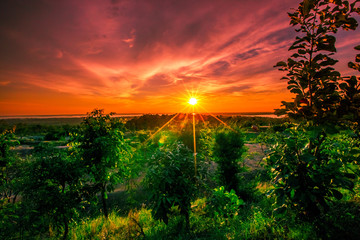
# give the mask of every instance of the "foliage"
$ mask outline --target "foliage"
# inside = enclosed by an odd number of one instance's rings
[[[46,220],[48,225],[57,228],[64,228],[64,237],[67,237],[69,223],[75,217],[84,200],[85,195],[83,187],[84,185],[82,181],[83,174],[82,169],[76,159],[69,157],[68,151],[51,148],[48,148],[37,154],[34,160],[29,163],[24,170],[23,183],[22,201],[27,204],[30,209],[36,214],[36,218],[42,217]]]
[[[199,154],[204,156],[202,157],[204,158],[209,158],[213,156],[214,137],[214,131],[216,130],[209,128],[204,128],[200,130],[199,135]]]
[[[359,200],[351,200],[349,201],[340,201],[336,202],[326,215],[322,216],[318,221],[317,225],[320,226],[318,231],[318,235],[323,239],[359,239],[360,237],[359,224],[360,226],[360,204]]]
[[[344,78],[344,82],[339,84],[341,91],[342,97],[339,108],[339,114],[340,116],[357,124],[358,132],[360,128],[360,77],[352,76]],[[351,68],[360,72],[360,54],[356,54],[355,62],[349,62],[348,66]],[[360,44],[353,49],[360,51]]]
[[[154,129],[162,126],[171,119],[174,115],[170,115],[148,114],[144,114],[143,116],[137,117],[131,119],[126,122],[126,128],[133,130],[152,130]]]
[[[14,133],[15,129],[11,129],[13,130],[4,130],[0,135],[0,157],[2,161],[3,161],[7,160],[6,159],[10,154],[10,147],[17,144],[18,142],[11,141],[14,139]],[[4,164],[2,162],[0,163]]]
[[[189,229],[189,218],[191,202],[195,195],[196,191],[194,172],[194,164],[191,151],[178,141],[171,144],[166,145],[156,151],[149,164],[147,173],[146,174],[145,182],[151,193],[150,202],[152,210],[152,214],[155,219],[161,220],[168,224],[169,215],[172,207],[176,206],[180,209],[180,214],[185,217],[187,229]]]
[[[18,193],[16,189],[17,180],[16,179],[18,174],[19,160],[12,152],[11,153],[9,148],[16,145],[20,143],[15,139],[14,133],[15,129],[10,130],[4,130],[0,135],[0,201],[5,200],[9,203],[12,197],[15,202],[16,197]]]
[[[360,14],[360,9],[355,6],[357,0],[350,4],[346,1],[339,0],[335,1],[323,0],[303,0],[294,12],[289,14],[291,26],[299,26],[296,30],[300,36],[296,37],[296,40],[289,49],[297,51],[285,62],[280,62],[276,65],[282,71],[288,72],[285,78],[288,82],[288,89],[296,95],[293,102],[282,101],[284,108],[276,112],[279,114],[287,114],[291,117],[297,119],[302,118],[308,120],[314,120],[319,123],[335,119],[341,96],[339,88],[340,73],[334,70],[334,66],[338,61],[331,57],[336,51],[335,43],[336,39],[334,35],[340,28],[347,30],[355,30],[357,26],[357,21],[350,16],[354,13]]]
[[[212,195],[207,204],[208,209],[207,209],[213,218],[219,221],[221,221],[221,219],[226,218],[224,219],[235,217],[238,213],[239,207],[244,204],[244,201],[238,197],[233,189],[229,192],[225,190],[225,189],[222,185],[221,187],[214,189]]]
[[[120,216],[115,212],[110,212],[108,220],[102,216],[92,219],[85,219],[81,222],[73,227],[70,233],[73,239],[136,239],[140,239],[145,236],[143,236],[143,231],[141,227],[144,223],[144,219],[146,221],[149,214],[151,218],[150,212],[145,210],[140,211],[130,211],[127,216]]]
[[[357,20],[351,16],[355,13],[360,14],[360,9],[356,5],[358,1],[351,2],[339,0],[335,1],[323,0],[303,0],[295,11],[289,14],[291,25],[299,27],[295,30],[300,34],[288,50],[295,51],[286,62],[280,62],[275,65],[288,74],[282,78],[288,80],[288,89],[296,95],[294,102],[283,102],[284,109],[277,110],[277,114],[286,114],[293,119],[304,121],[292,128],[285,129],[284,134],[277,135],[267,160],[268,165],[273,171],[274,183],[275,187],[274,192],[277,198],[278,210],[284,210],[287,206],[297,210],[298,214],[311,218],[319,216],[323,209],[325,214],[329,208],[329,202],[343,197],[340,188],[352,190],[354,186],[353,178],[355,178],[354,169],[349,170],[349,166],[353,166],[355,161],[351,155],[357,148],[347,149],[340,144],[332,144],[333,136],[339,129],[336,125],[346,116],[357,114],[354,99],[358,92],[356,76],[343,81],[339,72],[335,71],[334,66],[338,61],[331,57],[337,51],[335,46],[336,40],[335,35],[340,28],[347,30],[355,30],[358,25]],[[349,140],[337,138],[339,142]]]
[[[18,204],[12,204],[7,202],[7,200],[0,200],[0,238],[2,239],[6,239],[11,237],[18,229],[17,221],[19,218],[19,216],[17,212],[18,206],[19,208]]]
[[[109,222],[102,217],[86,219],[76,225],[74,225],[70,234],[74,239],[135,239],[131,236],[138,236],[139,240],[144,238],[149,240],[166,239],[266,239],[318,239],[314,227],[311,223],[301,222],[297,222],[290,216],[285,216],[279,221],[274,218],[271,213],[271,209],[267,203],[263,203],[259,205],[252,205],[242,209],[237,217],[229,220],[229,225],[221,225],[210,216],[197,211],[194,206],[190,216],[192,224],[190,233],[178,228],[181,218],[175,215],[172,220],[167,225],[164,223],[153,218],[150,210],[143,208],[133,211],[126,216],[122,216],[113,211],[109,216]],[[192,205],[197,205],[198,201],[197,199]],[[144,235],[140,234],[142,228]],[[353,220],[352,224],[357,222]],[[133,219],[139,224],[138,226]]]
[[[357,135],[352,132],[353,131],[347,130],[349,131],[343,131],[335,135],[330,136],[325,139],[323,143],[324,149],[323,147],[322,153],[327,154],[333,159],[335,159],[343,164],[344,164],[344,170],[355,174],[359,174],[360,143],[360,140]]]
[[[354,186],[353,179],[355,178],[355,174],[347,169],[348,164],[352,164],[356,159],[351,156],[350,151],[355,151],[348,149],[334,148],[333,137],[328,136],[322,131],[317,128],[298,126],[286,130],[277,140],[275,144],[271,146],[271,151],[266,160],[268,165],[271,169],[273,176],[275,189],[272,190],[276,195],[278,211],[282,211],[288,208],[294,209],[303,216],[310,217],[318,216],[322,210],[329,210],[329,202],[335,199],[341,199],[343,196],[339,189],[340,188],[352,190]],[[335,144],[341,145],[345,145],[349,143],[347,138],[342,144],[340,137]],[[317,147],[311,147],[312,144]]]
[[[220,182],[220,185],[223,185],[227,191],[231,191],[232,188],[237,192],[239,187],[238,176],[236,175],[242,171],[239,164],[242,160],[241,158],[243,153],[246,151],[244,147],[244,141],[241,133],[236,131],[232,130],[221,129],[215,133],[215,139],[213,147],[213,154],[215,162],[218,164],[217,169],[218,174]]]
[[[247,200],[241,193],[235,198],[234,192],[219,191],[217,201],[219,208],[224,212],[231,208],[230,213],[226,213],[215,220],[210,201],[213,196],[210,192],[200,193],[202,199],[197,199],[203,175],[199,173],[204,161],[212,162],[216,130],[209,128],[199,130],[198,178],[193,180],[194,171],[192,151],[181,144],[184,151],[177,156],[183,164],[160,165],[162,175],[170,169],[177,171],[172,165],[179,166],[180,177],[174,173],[174,189],[179,178],[185,178],[183,172],[188,172],[190,186],[195,189],[192,194],[189,211],[190,228],[184,228],[184,217],[181,213],[179,205],[171,204],[168,213],[168,225],[152,217],[155,211],[145,208],[154,206],[148,202],[148,190],[141,185],[136,184],[132,193],[124,190],[125,185],[120,185],[121,190],[108,194],[109,219],[97,214],[91,215],[90,211],[98,209],[88,208],[85,201],[76,204],[77,198],[67,198],[67,194],[61,195],[61,187],[57,187],[56,179],[67,178],[66,174],[76,175],[76,172],[83,177],[72,189],[78,191],[83,201],[88,199],[89,195],[95,196],[93,191],[98,192],[95,184],[88,181],[88,171],[82,159],[76,158],[79,150],[78,142],[73,142],[73,147],[59,155],[60,149],[53,149],[57,142],[44,142],[37,145],[29,162],[23,159],[17,169],[22,169],[15,179],[26,183],[21,190],[25,191],[15,204],[4,201],[0,208],[0,238],[5,239],[38,239],[59,239],[64,232],[64,224],[61,220],[61,207],[64,199],[71,201],[67,205],[70,210],[66,214],[70,215],[68,237],[72,239],[187,239],[336,239],[343,237],[349,239],[357,239],[358,233],[357,229],[359,216],[358,189],[353,192],[336,188],[344,196],[340,202],[330,195],[329,211],[310,223],[296,218],[291,210],[285,216],[272,211],[275,199],[255,191],[253,201],[246,201],[246,207],[235,208],[237,200]],[[160,162],[171,162],[169,157],[165,160],[158,161],[174,154],[174,144],[178,139],[178,131],[161,131],[149,140],[150,132],[124,132],[124,138],[130,146],[135,147],[142,143],[143,148],[138,150],[146,151],[145,157],[154,155],[153,159],[145,159],[139,152],[133,154],[137,162],[148,163],[147,169],[154,168]],[[325,131],[327,136],[322,142],[321,153],[327,155],[329,159],[339,159],[343,164],[339,172],[358,174],[358,156],[359,140],[352,130],[343,131],[342,127],[332,127],[342,131],[339,133],[329,134],[329,130]],[[274,187],[265,180],[256,177],[256,171],[237,174],[239,179],[243,178],[239,186],[241,192],[244,184],[254,184],[262,193]],[[261,140],[273,145],[284,142],[283,138],[289,137],[289,128],[295,128],[296,124],[287,124],[269,129],[270,134]],[[309,124],[301,133],[307,139],[311,139],[315,147],[316,129]],[[142,168],[138,165],[131,162],[127,166],[131,171],[130,176]],[[161,188],[159,183],[163,181],[170,186],[168,179],[154,181],[154,187]],[[159,199],[166,199],[168,192],[164,191]],[[65,188],[68,195],[71,189],[68,183]],[[32,184],[37,184],[38,188],[30,190]],[[44,169],[44,174],[32,169]],[[44,181],[35,181],[37,175]],[[44,209],[39,209],[40,204],[45,204]],[[220,208],[228,204],[233,207]],[[309,130],[315,131],[311,136]],[[62,165],[68,161],[70,165]],[[58,212],[58,220],[54,220]],[[232,203],[227,194],[231,195]],[[292,199],[286,199],[287,204]],[[325,132],[320,129],[319,134]],[[55,162],[55,169],[51,168]],[[82,134],[79,130],[76,134]],[[212,163],[213,168],[217,164]],[[135,180],[139,182],[141,177]]]
[[[110,117],[112,114],[105,115],[103,110],[95,109],[82,121],[80,131],[74,144],[77,148],[80,158],[81,163],[86,172],[90,182],[93,184],[94,189],[101,194],[103,212],[106,218],[108,215],[108,211],[106,202],[107,196],[107,192],[111,192],[115,189],[115,185],[123,181],[130,171],[129,167],[131,160],[131,148],[124,138],[124,125],[119,119]]]
[[[0,131],[12,128],[16,125],[16,136],[28,136],[32,135],[33,136],[38,135],[36,136],[44,135],[45,137],[47,134],[49,139],[57,140],[68,135],[72,131],[77,128],[81,121],[81,118],[63,118],[59,119],[53,118],[44,119],[32,118],[26,118],[22,119],[8,119],[0,121]]]
[[[179,141],[180,141],[188,148],[193,151],[194,151],[194,142],[193,131],[193,127],[192,123],[188,122],[187,122],[183,128],[179,131],[177,133]],[[199,127],[196,127],[195,132],[195,140],[197,144],[198,145],[199,143],[199,137],[198,130],[199,132]],[[197,149],[198,147],[197,145]]]

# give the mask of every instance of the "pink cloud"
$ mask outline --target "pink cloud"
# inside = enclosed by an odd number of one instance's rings
[[[43,0],[25,1],[7,1],[3,5],[7,12],[0,17],[0,47],[3,53],[0,57],[0,72],[3,76],[1,82],[13,81],[22,82],[49,90],[67,93],[78,96],[128,100],[129,104],[142,99],[161,99],[172,93],[194,88],[199,89],[205,94],[227,94],[231,96],[245,96],[266,91],[275,92],[285,88],[286,83],[279,80],[282,74],[272,67],[278,61],[285,59],[289,56],[288,48],[294,39],[296,33],[289,26],[289,20],[286,13],[299,4],[298,0],[281,1],[273,0],[232,0],[216,1],[202,0],[168,1],[156,0],[152,1],[142,0],[138,1],[126,0],[100,1],[96,0],[60,1]],[[351,52],[348,48],[357,42],[351,33],[341,35],[338,50],[340,59],[348,59]],[[346,63],[339,67],[345,69]]]

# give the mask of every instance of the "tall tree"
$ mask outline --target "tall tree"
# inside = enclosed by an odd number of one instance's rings
[[[339,29],[350,30],[355,30],[358,25],[356,19],[351,15],[360,13],[360,9],[357,5],[359,0],[353,2],[338,0],[303,0],[295,11],[289,14],[291,25],[299,27],[295,30],[300,34],[288,50],[295,51],[286,62],[279,62],[276,66],[287,73],[283,79],[288,80],[288,89],[296,95],[293,102],[283,102],[283,109],[277,110],[277,114],[286,114],[290,117],[302,121],[294,127],[286,130],[272,147],[267,161],[272,170],[275,186],[274,191],[277,197],[277,202],[284,210],[287,206],[297,209],[299,213],[308,217],[315,217],[328,208],[328,203],[332,198],[341,199],[343,195],[337,190],[341,188],[352,189],[354,185],[352,179],[355,175],[347,171],[346,165],[354,162],[353,158],[344,156],[341,161],[328,150],[332,134],[336,133],[336,124],[340,117],[345,116],[350,111],[354,95],[354,86],[358,85],[353,77],[348,81],[343,82],[340,73],[333,68],[338,61],[332,57],[336,51],[335,45],[336,41],[335,35]]]
[[[299,27],[295,30],[300,34],[296,38],[296,40],[289,49],[289,51],[295,51],[286,62],[280,62],[276,65],[282,71],[288,72],[284,79],[288,80],[288,89],[296,95],[294,102],[288,102],[282,101],[284,108],[277,110],[277,114],[288,114],[291,118],[313,120],[318,123],[330,120],[337,117],[337,111],[341,98],[338,85],[341,78],[341,74],[332,67],[339,61],[332,57],[336,51],[335,45],[336,41],[335,35],[340,28],[347,30],[355,30],[358,25],[357,20],[350,16],[355,13],[360,13],[360,9],[356,5],[359,1],[357,0],[353,2],[338,0],[303,0],[294,12],[288,14],[291,19],[290,24]]]
[[[125,130],[124,124],[117,118],[113,118],[111,114],[104,114],[104,110],[95,109],[85,118],[81,124],[81,130],[78,136],[77,143],[83,166],[87,169],[89,180],[93,185],[96,190],[101,196],[103,212],[106,218],[108,218],[107,193],[113,191],[116,185],[124,180],[128,173],[132,154],[132,150],[130,146],[125,140],[123,131]]]

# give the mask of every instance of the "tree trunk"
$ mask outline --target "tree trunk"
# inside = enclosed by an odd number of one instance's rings
[[[106,199],[105,195],[106,193],[105,187],[103,187],[101,193],[102,202],[103,206],[103,212],[106,219],[108,219],[108,211]]]
[[[186,230],[186,232],[190,232],[190,222],[189,213],[187,210],[185,213]]]
[[[13,198],[13,204],[16,203],[16,199],[18,195],[18,193],[16,193]]]
[[[68,238],[67,237],[69,229],[68,222],[66,218],[64,217],[63,221],[64,223],[64,233],[63,238],[64,240]]]

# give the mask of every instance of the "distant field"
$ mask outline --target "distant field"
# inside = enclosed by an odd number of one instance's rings
[[[0,125],[17,125],[19,124],[34,125],[77,125],[81,123],[83,119],[83,117],[70,117],[68,118],[64,117],[60,117],[62,118],[18,118],[0,119]],[[121,117],[127,119],[132,118],[134,117]]]
[[[80,124],[83,119],[84,118],[80,118],[76,117],[78,118],[23,118],[15,119],[17,118],[11,119],[4,119],[0,120],[0,125],[16,125],[20,124],[35,125],[76,125]]]
[[[28,125],[57,126],[69,125],[72,126],[79,125],[82,121],[85,115],[78,115],[70,116],[62,115],[58,115],[56,116],[34,116],[4,117],[0,116],[0,126]],[[207,113],[200,113],[204,116],[209,115],[221,116],[226,118],[229,117],[242,117],[249,118],[253,117],[268,118],[280,118],[272,113],[266,113],[260,112],[258,113],[215,113],[211,114]],[[135,117],[139,117],[144,115],[142,114],[138,114],[120,115],[121,114],[113,116],[118,117],[128,120],[132,119]],[[150,114],[153,115],[168,115],[166,114]]]

